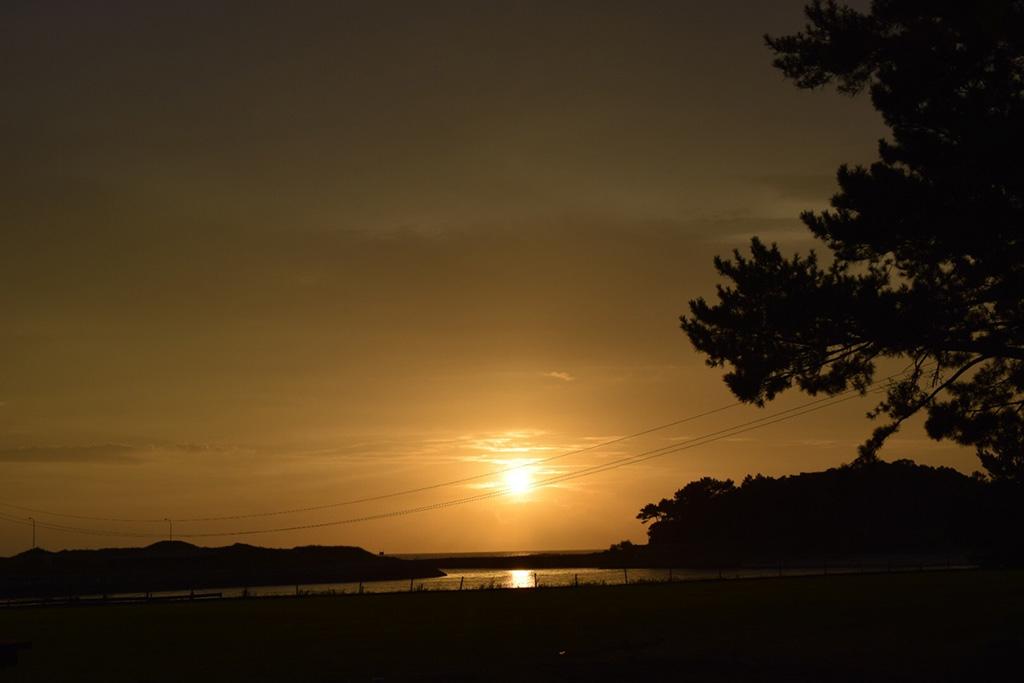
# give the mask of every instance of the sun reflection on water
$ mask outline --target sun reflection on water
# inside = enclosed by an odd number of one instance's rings
[[[510,584],[512,588],[531,588],[535,586],[534,572],[527,570],[510,570]]]

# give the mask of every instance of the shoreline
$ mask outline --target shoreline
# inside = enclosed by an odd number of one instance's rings
[[[410,578],[410,589],[378,590],[364,590],[364,586],[394,582],[386,580],[349,582],[333,584],[274,584],[241,588],[234,586],[225,587],[228,591],[207,587],[197,591],[162,591],[152,592],[128,591],[103,595],[95,594],[61,597],[15,598],[0,601],[0,610],[15,610],[42,607],[77,607],[227,601],[362,597],[371,596],[433,593],[437,594],[500,591],[569,590],[667,584],[730,583],[750,581],[801,579],[948,572],[983,571],[978,565],[918,564],[881,566],[840,566],[816,568],[794,567],[777,574],[774,570],[752,573],[755,569],[742,567],[724,568],[699,575],[686,575],[693,570],[682,569],[663,578],[628,577],[628,567],[623,581],[585,580],[568,583],[540,582],[537,577],[551,578],[533,571],[534,585],[507,585],[483,584],[446,588],[442,586],[433,587],[421,581],[418,585]],[[605,568],[573,567],[582,573]],[[445,568],[452,573],[471,568]],[[346,590],[357,586],[358,590]]]
[[[530,590],[477,590],[445,595],[429,591],[406,595],[386,594],[347,600],[326,597],[219,600],[141,605],[103,605],[82,609],[0,609],[0,632],[14,641],[30,644],[9,674],[12,681],[75,680],[107,683],[193,681],[458,681],[727,680],[862,681],[1010,680],[1002,672],[1015,671],[1024,638],[1018,627],[1024,612],[1024,571],[968,570],[710,581]],[[188,656],[168,656],[167,642]]]

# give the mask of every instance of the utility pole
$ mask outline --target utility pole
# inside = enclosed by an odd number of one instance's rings
[[[36,549],[36,520],[32,517],[27,518],[31,521],[32,525],[32,549]]]
[[[173,527],[172,520],[166,517],[165,520],[168,524],[168,540],[173,542]]]

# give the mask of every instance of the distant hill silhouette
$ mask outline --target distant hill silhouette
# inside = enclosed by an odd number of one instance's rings
[[[116,548],[96,550],[66,550],[58,552],[34,549],[9,558],[0,558],[0,597],[32,597],[196,589],[235,586],[278,585],[420,578],[443,576],[431,563],[376,556],[358,547],[332,546],[306,546],[289,549],[273,549],[241,544],[215,548],[201,547],[178,541],[164,541],[140,548]]]
[[[619,554],[639,554],[691,565],[731,563],[810,557],[916,554],[960,555],[984,562],[1021,562],[1019,534],[1024,517],[1020,485],[1009,482],[991,482],[980,476],[967,476],[950,468],[919,465],[907,460],[856,463],[824,471],[779,477],[748,476],[740,485],[707,477],[687,484],[671,498],[645,506],[637,518],[650,523],[648,548],[618,547]]]

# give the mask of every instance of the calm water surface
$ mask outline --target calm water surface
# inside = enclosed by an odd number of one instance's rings
[[[196,589],[196,593],[218,593],[225,598],[249,596],[292,596],[298,594],[343,594],[504,589],[526,589],[582,585],[615,585],[656,582],[778,577],[889,571],[897,572],[942,569],[968,569],[974,565],[941,563],[884,563],[833,566],[765,567],[714,569],[657,569],[631,568],[627,570],[586,567],[571,568],[511,569],[441,568],[447,576],[408,580],[261,586]],[[188,596],[188,591],[151,592],[152,597],[171,596]],[[143,597],[139,593],[109,594],[110,598]],[[81,596],[85,598],[97,598],[101,596]]]
[[[342,594],[407,592],[412,591],[444,591],[498,589],[525,589],[580,585],[621,585],[627,583],[656,582],[727,578],[748,578],[813,574],[822,572],[821,568],[800,568],[786,569],[781,572],[778,568],[752,568],[717,570],[646,569],[604,569],[589,567],[574,568],[512,569],[441,568],[447,575],[443,577],[389,581],[369,581],[362,583],[333,583],[280,586],[263,586],[216,588],[209,591],[222,593],[224,597],[294,595],[299,591],[303,593],[329,593]],[[835,573],[845,573],[857,570],[836,568]],[[180,595],[182,591],[172,591],[165,595]],[[166,593],[152,593],[156,596]]]

